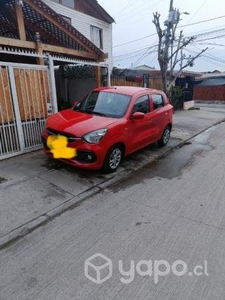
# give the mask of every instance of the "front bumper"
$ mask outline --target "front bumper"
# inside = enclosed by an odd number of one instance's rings
[[[105,151],[104,153],[103,148],[100,144],[89,144],[83,140],[81,139],[80,139],[73,142],[68,142],[68,147],[74,148],[77,152],[76,156],[70,159],[58,159],[61,161],[65,163],[79,168],[86,169],[90,169],[94,170],[99,169],[102,167],[105,155]],[[47,131],[46,130],[42,133],[42,137],[43,149],[46,155],[53,157],[53,156],[50,150],[47,145],[47,139],[49,135]]]

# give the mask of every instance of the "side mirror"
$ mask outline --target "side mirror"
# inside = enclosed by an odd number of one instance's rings
[[[133,115],[131,117],[131,119],[137,120],[138,119],[143,119],[145,115],[143,112],[137,112],[133,113]]]
[[[75,107],[78,105],[79,101],[75,101],[73,104],[74,108]]]

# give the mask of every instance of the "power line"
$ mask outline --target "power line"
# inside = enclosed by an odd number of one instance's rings
[[[177,28],[181,28],[194,25],[207,22],[216,20],[222,18],[224,18],[225,16],[224,14],[223,16],[221,16],[205,20],[200,21],[193,23],[188,24],[180,26]],[[149,35],[133,40],[123,43],[124,44],[115,45],[113,48],[119,47],[125,45],[136,42],[137,41],[139,41],[153,36],[157,34],[155,33],[150,35]]]
[[[134,15],[133,11],[128,10],[121,16],[124,17],[119,20],[122,21],[123,21],[127,19],[128,18],[132,18],[132,19],[137,16],[141,15],[147,11],[148,9],[149,8],[158,3],[162,1],[163,0],[159,0],[154,3],[150,3],[150,4],[145,1],[145,4],[142,4],[137,7],[136,6],[135,15]]]
[[[147,49],[148,50],[149,50],[159,45],[155,44],[154,45],[142,48],[134,51],[126,52],[126,53],[114,56],[114,58],[120,57],[123,56],[128,56],[126,55],[131,54],[137,52],[143,51]]]
[[[225,15],[222,16],[213,18],[205,20],[200,21],[193,23],[188,24],[180,26],[177,28],[181,28],[194,25],[207,22],[223,18],[225,17]]]
[[[224,64],[225,62],[225,60],[224,60],[209,53],[207,54],[206,55],[205,53],[201,55],[201,57],[205,57],[211,60]],[[187,52],[188,52],[196,54],[197,54],[199,53],[193,50],[187,49],[186,48]],[[199,50],[197,47],[195,48],[198,50]]]
[[[149,54],[148,50],[137,60],[135,60],[137,61],[133,64],[136,65],[141,62],[144,58],[146,58]]]
[[[199,14],[198,13],[202,8],[208,0],[204,0],[204,1],[194,14],[191,19],[191,20],[197,15],[195,14]]]
[[[119,45],[116,45],[112,48],[118,47],[132,43],[138,41],[145,39],[152,36],[156,35],[156,33],[143,37],[130,41]]]
[[[225,31],[225,27],[220,29],[219,29],[205,32],[197,34],[194,34],[195,37],[197,38],[199,37],[203,37],[207,35],[207,36],[211,35],[210,36],[214,34],[215,34],[219,33],[218,34]],[[192,35],[191,35],[188,37],[193,36],[193,35]],[[209,36],[208,39],[210,39]]]
[[[127,56],[123,58],[115,59],[115,61],[121,61],[133,58],[138,57],[140,57],[140,54],[136,54],[138,55],[135,55],[127,57]],[[150,54],[157,52],[157,50],[152,50],[152,51],[147,53],[146,57]]]
[[[195,42],[196,44],[203,45],[217,46],[225,47],[225,44],[209,43],[205,43]]]
[[[123,9],[118,12],[118,16],[119,15],[129,6],[132,6],[136,0],[134,0],[130,2],[129,1],[129,0],[128,1],[128,2]]]
[[[209,38],[207,38],[199,40],[197,41],[206,41],[210,40],[217,39],[225,37],[225,34],[222,35]]]
[[[225,28],[221,28],[223,29],[219,29],[205,32],[197,34],[198,35],[194,34],[186,37],[196,36],[194,37],[198,38],[196,40],[197,42],[210,40],[220,38],[224,36],[225,34],[219,34],[225,31]],[[135,50],[134,51],[126,52],[122,54],[114,56],[115,58],[123,56],[126,56],[127,58],[127,55],[146,50],[151,49],[158,46],[158,43],[155,44],[149,47],[146,47]],[[207,38],[204,38],[204,36],[207,36]],[[215,34],[214,35],[214,36],[211,35]],[[143,55],[142,53],[141,55]],[[215,35],[216,34],[218,35]]]
[[[135,51],[127,52],[120,55],[114,56],[117,61],[130,59],[135,57],[139,57],[135,63],[136,65],[144,59],[151,53],[157,52],[156,48],[155,50],[154,48],[158,46],[156,43],[150,47],[147,47],[139,49]],[[198,39],[196,39],[198,42],[211,40],[220,38],[225,36],[225,29],[224,27],[219,29],[214,30],[201,32],[198,34],[192,34]],[[212,21],[212,20],[225,17],[225,15],[220,17],[212,18],[205,21]],[[224,61],[214,57],[215,58],[210,58],[213,59],[221,63]],[[136,39],[135,41],[144,39],[145,37],[141,37],[143,38]],[[132,53],[137,53],[136,55],[130,56],[130,54],[134,54]],[[153,51],[149,52],[147,52],[151,49],[154,49]],[[198,24],[204,21],[199,21],[201,22],[195,22]],[[122,44],[122,45],[130,43],[131,42],[129,42]],[[147,37],[151,36],[156,35],[154,34],[148,36]],[[205,38],[203,37],[208,36]]]

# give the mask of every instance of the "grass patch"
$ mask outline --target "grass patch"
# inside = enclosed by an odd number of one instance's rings
[[[195,107],[191,107],[187,110],[200,110],[200,108]]]

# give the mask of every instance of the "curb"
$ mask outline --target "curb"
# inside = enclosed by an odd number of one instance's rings
[[[144,161],[136,167],[135,166],[128,170],[124,170],[117,174],[111,178],[101,183],[70,199],[35,219],[34,219],[23,225],[13,230],[0,238],[0,250],[10,245],[14,242],[22,238],[28,234],[52,220],[56,217],[69,210],[77,206],[82,202],[106,189],[112,185],[125,178],[132,174],[135,171],[142,168],[147,165],[157,161],[166,156],[174,150],[180,148],[192,139],[204,132],[215,126],[225,122],[225,118],[211,125],[188,138],[168,148],[164,152],[157,156],[152,156]]]

